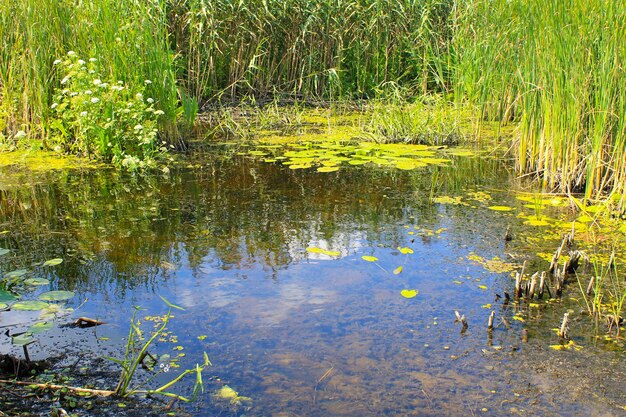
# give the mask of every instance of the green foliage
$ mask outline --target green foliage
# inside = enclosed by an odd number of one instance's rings
[[[397,143],[439,145],[454,145],[461,141],[462,135],[459,124],[451,107],[439,97],[425,97],[424,99],[412,102],[404,100],[374,100],[371,106],[370,112],[371,118],[365,127],[366,137],[378,143]]]
[[[99,158],[122,166],[132,171],[153,164],[155,159],[161,158],[167,149],[160,143],[158,137],[158,118],[164,115],[164,111],[155,109],[154,98],[144,97],[145,87],[130,86],[119,80],[104,78],[96,58],[89,58],[88,62],[79,58],[75,52],[69,51],[65,60],[56,60],[55,64],[60,78],[60,85],[54,92],[49,123],[53,144],[67,152],[89,156],[94,155]],[[145,80],[144,85],[152,84],[150,80]]]
[[[59,290],[40,292],[36,299],[25,299],[24,295],[34,290],[40,286],[50,284],[47,279],[37,277],[26,278],[34,272],[28,269],[19,269],[6,272],[0,279],[0,311],[9,309],[15,311],[41,311],[40,316],[23,332],[13,332],[12,343],[17,346],[26,346],[35,340],[34,336],[49,330],[54,327],[56,318],[72,311],[70,308],[66,308],[62,302],[66,301],[74,297],[75,293],[71,291]],[[63,262],[63,258],[54,258],[43,263],[42,267],[53,267]],[[25,347],[25,356],[27,352]]]
[[[131,320],[124,359],[106,358],[122,366],[119,382],[115,390],[115,394],[125,397],[137,394],[162,395],[188,402],[193,401],[203,389],[202,373],[205,367],[212,365],[205,352],[203,366],[197,365],[193,368],[187,369],[165,384],[155,389],[146,389],[142,388],[155,379],[157,375],[168,372],[173,361],[168,354],[161,355],[158,359],[149,353],[149,347],[165,333],[169,320],[173,317],[171,309],[182,309],[161,297],[168,306],[168,311],[159,324],[151,333],[146,341],[136,312],[140,310],[136,307]],[[195,375],[196,380],[191,398],[169,391],[169,389],[188,375]],[[139,367],[151,368],[145,363],[152,360],[153,370],[146,380],[133,386],[135,375]]]
[[[601,0],[587,0],[530,2],[523,0],[498,1],[476,0],[467,2],[457,13],[453,44],[455,67],[455,94],[458,100],[467,100],[481,107],[484,117],[505,122],[513,120],[521,124],[521,133],[515,147],[518,169],[523,172],[540,174],[546,187],[562,190],[585,190],[587,197],[612,189],[623,194],[626,186],[626,101],[622,88],[626,83],[626,72],[622,63],[626,58],[626,3]]]

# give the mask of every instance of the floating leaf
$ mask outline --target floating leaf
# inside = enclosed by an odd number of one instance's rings
[[[414,298],[418,293],[418,291],[414,289],[404,289],[401,291],[401,295],[406,298],[409,299]]]
[[[396,275],[400,274],[403,270],[403,266],[401,266],[397,267],[397,268],[393,270],[393,274]]]
[[[0,256],[5,255],[11,251],[9,249],[1,248],[0,249]]]
[[[362,259],[368,262],[375,262],[379,260],[377,257],[365,255],[361,257],[363,258]]]
[[[48,301],[62,301],[67,300],[74,297],[75,293],[71,291],[49,291],[41,294],[37,297],[41,300]]]
[[[12,337],[12,343],[15,345],[19,346],[23,346],[33,342],[34,340],[31,334],[27,333],[22,333],[24,334],[17,335]]]
[[[35,311],[45,309],[50,305],[47,303],[42,301],[32,300],[28,300],[26,301],[20,301],[13,304],[11,308],[14,310],[31,311]]]
[[[27,331],[28,333],[35,334],[42,333],[49,330],[53,327],[53,322],[49,321],[41,321],[43,322],[38,322],[30,326]]]
[[[4,310],[8,309],[9,305],[5,303],[0,303],[0,310]]]
[[[332,251],[315,247],[307,247],[306,250],[307,252],[312,253],[322,254],[333,257],[340,256],[341,254],[340,252],[336,251]]]
[[[16,300],[17,298],[15,295],[5,290],[0,289],[0,302],[4,303],[6,302],[10,302]]]
[[[336,166],[324,166],[322,167],[317,168],[317,172],[331,172],[338,171],[340,167]]]
[[[493,306],[492,305],[491,303],[488,303],[483,305],[482,304],[481,308],[489,309]]]
[[[55,259],[51,259],[44,262],[43,266],[53,266],[61,264],[63,261],[63,259],[59,258],[53,258]]]
[[[48,279],[40,278],[31,278],[26,280],[23,282],[27,285],[38,286],[45,285],[49,284],[50,281]]]
[[[403,254],[412,254],[414,253],[413,249],[406,247],[398,247],[397,249]]]
[[[21,269],[17,270],[11,271],[6,274],[5,273],[5,278],[18,278],[27,274],[28,272],[28,270],[24,269]]]
[[[478,288],[485,290],[488,288],[486,285],[478,285]]]
[[[496,211],[512,211],[513,209],[512,207],[500,205],[496,205],[492,206],[489,206],[488,209]]]

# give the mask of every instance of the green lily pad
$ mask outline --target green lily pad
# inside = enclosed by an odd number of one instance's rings
[[[366,256],[362,256],[362,259],[368,262],[374,262],[378,261],[378,258],[373,256],[369,256],[365,255]]]
[[[9,249],[1,248],[0,249],[0,256],[5,255],[11,251]]]
[[[397,268],[393,270],[393,274],[396,275],[400,274],[403,270],[403,266],[398,266]]]
[[[0,311],[3,310],[4,310],[8,309],[9,305],[5,303],[0,303]]]
[[[17,335],[12,337],[12,343],[15,345],[19,346],[23,346],[28,344],[34,341],[32,334],[26,333],[22,333],[24,334]]]
[[[35,334],[42,333],[49,330],[53,327],[53,322],[49,321],[41,321],[43,322],[38,322],[32,325],[28,328],[27,333]]]
[[[53,258],[55,259],[46,260],[48,261],[44,262],[43,266],[54,266],[62,263],[63,261],[63,259],[59,258]]]
[[[50,301],[62,301],[67,300],[74,297],[75,293],[71,291],[49,291],[41,294],[37,297],[41,300]]]
[[[493,206],[489,206],[488,209],[496,211],[510,211],[514,209],[512,207],[499,205],[495,205]]]
[[[31,311],[35,311],[44,309],[48,307],[48,303],[42,301],[32,300],[28,300],[26,301],[19,301],[12,305],[12,310]]]
[[[413,289],[404,289],[401,291],[401,295],[406,298],[408,299],[413,298],[419,293],[417,290]]]
[[[397,249],[403,254],[413,254],[414,252],[411,248],[405,247],[398,247]]]
[[[338,171],[340,167],[336,166],[324,166],[322,167],[317,168],[317,172],[331,172]]]
[[[18,278],[27,274],[28,272],[28,270],[24,269],[21,269],[17,270],[11,271],[5,274],[5,278]]]
[[[26,280],[23,282],[27,285],[36,286],[46,285],[49,284],[50,281],[48,279],[40,278],[31,278]]]
[[[10,302],[16,300],[17,298],[15,295],[7,291],[3,290],[0,289],[0,302],[4,303],[5,302]]]

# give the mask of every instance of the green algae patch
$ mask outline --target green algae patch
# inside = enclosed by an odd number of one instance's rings
[[[22,169],[26,169],[31,171],[40,172],[55,170],[86,168],[95,168],[103,165],[92,160],[71,156],[61,155],[55,152],[43,151],[21,150],[6,152],[0,152],[0,168],[4,168],[8,167]]]

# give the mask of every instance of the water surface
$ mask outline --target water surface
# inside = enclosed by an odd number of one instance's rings
[[[356,166],[329,173],[299,170],[241,155],[220,158],[211,153],[163,175],[134,177],[107,170],[72,170],[38,175],[5,171],[0,200],[0,245],[12,253],[0,259],[2,272],[30,265],[31,275],[51,278],[50,289],[68,289],[78,293],[69,304],[78,310],[70,317],[87,316],[108,322],[95,329],[55,329],[30,348],[34,358],[72,351],[121,356],[133,306],[142,306],[141,316],[163,315],[167,309],[159,295],[186,309],[176,312],[169,328],[175,338],[159,343],[153,352],[179,355],[183,368],[202,361],[202,351],[207,352],[214,365],[206,371],[206,393],[187,409],[193,415],[339,415],[561,415],[616,412],[621,393],[612,393],[610,408],[585,394],[556,394],[560,383],[554,372],[543,375],[537,363],[584,363],[591,351],[606,356],[603,366],[623,368],[623,358],[580,336],[577,341],[588,346],[584,352],[552,352],[546,347],[556,340],[551,328],[556,326],[563,308],[525,308],[525,323],[511,318],[519,312],[495,298],[512,288],[509,268],[520,264],[530,246],[525,240],[506,243],[503,237],[508,226],[521,235],[523,226],[515,215],[486,209],[493,204],[521,205],[510,191],[518,186],[503,161],[488,157],[451,157],[451,164],[404,171],[393,168]],[[253,401],[234,405],[211,395],[226,384]],[[487,270],[471,258],[474,253],[486,259],[500,258],[505,264],[504,270]],[[488,334],[486,324],[491,309],[509,320]],[[444,204],[432,199],[438,196],[463,196],[466,205]],[[42,268],[38,262],[58,257],[65,261],[55,268]],[[455,309],[467,317],[470,325],[466,332],[455,320]],[[308,252],[311,247],[340,252],[337,257]],[[6,338],[1,344],[2,352],[20,353]],[[408,299],[400,295],[403,289],[418,289],[418,296]],[[5,324],[22,320],[4,312]],[[362,260],[363,255],[379,258],[375,263]],[[411,248],[412,254],[402,254],[398,248]]]

